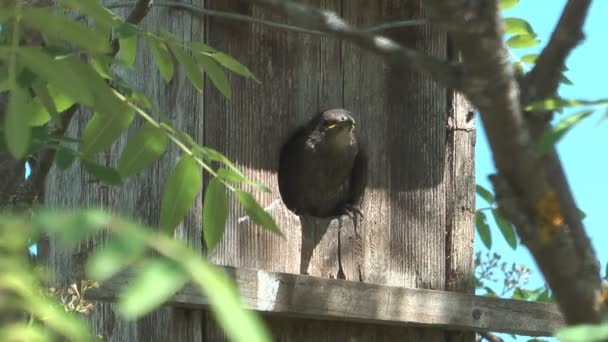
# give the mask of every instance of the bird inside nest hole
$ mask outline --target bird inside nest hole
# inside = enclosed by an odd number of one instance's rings
[[[280,195],[287,208],[299,216],[309,216],[321,218],[340,218],[345,214],[353,219],[358,215],[363,216],[360,205],[366,184],[367,174],[367,159],[357,134],[355,120],[347,109],[330,109],[317,114],[312,120],[295,131],[281,148],[279,160],[278,180]]]

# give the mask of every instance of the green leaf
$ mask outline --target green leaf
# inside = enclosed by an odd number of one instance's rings
[[[109,80],[113,79],[113,74],[110,68],[110,66],[111,62],[108,62],[105,58],[101,58],[99,55],[97,58],[91,58],[90,60],[90,64],[93,69],[103,78]]]
[[[127,112],[117,112],[104,114],[96,113],[94,115],[87,124],[82,135],[82,142],[79,148],[81,153],[87,157],[92,156],[109,148],[114,142],[131,124],[135,115],[132,110]]]
[[[512,8],[516,6],[519,2],[519,0],[500,0],[499,3],[499,8],[502,10],[504,10]]]
[[[119,53],[119,57],[127,66],[131,67],[134,65],[136,56],[137,46],[137,41],[138,35],[128,37],[119,39],[119,44],[120,48]]]
[[[22,11],[22,19],[26,25],[54,37],[59,38],[72,44],[75,44],[92,53],[106,53],[110,51],[109,41],[105,35],[90,29],[86,26],[76,21],[70,19],[64,16],[53,13],[46,8],[26,7]]]
[[[537,150],[541,153],[546,153],[571,129],[595,111],[593,110],[584,110],[563,119],[554,126],[547,130],[540,139],[537,145]]]
[[[503,20],[506,34],[529,35],[535,36],[535,33],[531,25],[525,20],[518,18],[504,18]]]
[[[521,34],[513,36],[507,40],[507,46],[511,48],[528,48],[533,47],[539,44],[540,44],[540,40],[538,40],[536,36],[531,34]]]
[[[89,106],[93,105],[94,101],[93,95],[86,79],[74,71],[72,67],[63,60],[59,60],[55,59],[37,47],[20,47],[17,52],[19,58],[18,62],[31,70],[35,73],[42,79],[53,85],[59,91],[63,93],[75,101],[77,101]]]
[[[203,80],[201,71],[198,66],[195,59],[185,50],[181,47],[179,42],[178,42],[173,39],[169,38],[170,39],[166,42],[180,64],[184,69],[186,71],[186,75],[193,85],[197,90],[202,91],[203,87]]]
[[[201,156],[203,158],[208,160],[220,162],[222,163],[241,177],[246,178],[239,169],[224,155],[220,152],[212,148],[208,147],[204,147],[197,144],[193,144],[193,148],[194,152]]]
[[[234,58],[224,53],[220,52],[216,52],[209,55],[223,66],[228,69],[244,77],[253,79],[259,83],[254,74],[245,66],[240,63]]]
[[[47,233],[57,239],[60,245],[68,248],[83,240],[92,234],[100,231],[112,222],[112,217],[101,210],[97,209],[82,209],[75,211],[59,211],[48,209],[33,213],[32,222],[37,230],[41,232]]]
[[[195,283],[199,286],[210,302],[213,314],[217,320],[224,329],[229,341],[256,342],[267,342],[271,341],[271,337],[265,328],[259,316],[248,310],[245,310],[240,302],[238,292],[233,283],[228,277],[215,267],[206,262],[202,259],[198,258],[191,262],[187,266],[189,272]]]
[[[31,97],[29,97],[27,90],[18,87],[14,87],[10,93],[10,98],[7,112],[4,119],[4,132],[8,151],[17,159],[21,159],[26,156],[31,136],[30,122],[34,110]]]
[[[171,55],[164,42],[160,40],[154,36],[150,35],[145,35],[148,45],[153,56],[156,64],[159,69],[161,76],[168,82],[173,78],[174,72],[174,68],[173,61]]]
[[[250,180],[249,181],[248,179],[246,183],[259,190],[265,192],[270,193],[271,191],[267,186],[259,182]]]
[[[487,224],[487,220],[486,216],[483,212],[478,210],[475,216],[475,225],[478,233],[482,241],[487,249],[491,249],[492,243],[492,239],[489,225]]]
[[[188,212],[200,190],[202,179],[201,171],[196,161],[191,156],[183,155],[178,162],[174,170],[167,181],[163,196],[160,217],[160,227],[162,231],[168,234],[172,234],[176,226],[181,222]]]
[[[282,237],[284,236],[274,221],[274,220],[256,201],[251,194],[240,189],[236,189],[235,192],[239,201],[241,205],[245,210],[252,221],[261,226]]]
[[[196,60],[202,68],[217,89],[229,100],[231,96],[231,86],[229,80],[219,66],[214,60],[207,56],[202,54],[196,54],[195,56]]]
[[[119,310],[124,317],[128,319],[136,319],[150,312],[162,304],[175,294],[177,291],[185,285],[188,279],[179,265],[169,260],[156,258],[145,263],[135,277],[126,287],[120,295],[118,306]]]
[[[608,324],[599,325],[581,324],[583,325],[572,326],[563,328],[557,331],[555,336],[562,342],[597,342],[604,341],[608,340]]]
[[[141,234],[125,234],[130,238],[113,238],[102,248],[98,250],[87,259],[86,272],[88,278],[101,282],[106,281],[131,264],[139,258],[143,256],[146,249],[146,244],[144,239],[140,238]]]
[[[218,178],[214,176],[209,183],[205,192],[203,207],[203,226],[204,240],[209,250],[213,249],[217,243],[221,240],[225,229],[226,222],[228,215],[228,200],[226,194],[226,190],[224,186]]]
[[[60,147],[57,151],[55,157],[55,162],[57,166],[60,170],[66,170],[71,167],[75,159],[76,154],[73,150],[66,148]]]
[[[109,31],[109,29],[116,23],[120,21],[110,10],[101,5],[98,1],[94,0],[61,0],[61,2],[74,9],[77,9],[93,18],[96,22],[96,25],[100,25],[105,28],[105,31]]]
[[[82,163],[86,171],[92,175],[98,180],[105,184],[115,186],[122,185],[122,180],[117,170],[112,168],[108,166],[102,165],[86,160],[82,160]]]
[[[528,300],[530,296],[530,292],[519,287],[517,287],[514,291],[512,297],[512,299],[517,300]]]
[[[59,114],[56,107],[55,102],[49,91],[49,90],[45,84],[39,80],[34,82],[33,82],[31,86],[36,96],[36,100],[40,102],[44,107],[49,118],[58,118]]]
[[[236,172],[231,169],[221,168],[217,170],[217,176],[222,179],[228,182],[235,183],[239,183],[245,180],[246,179],[244,175],[240,172]]]
[[[536,64],[536,61],[539,55],[537,54],[527,54],[523,56],[522,55],[521,60],[522,62],[533,65]]]
[[[168,144],[168,138],[163,130],[149,123],[146,123],[139,128],[135,134],[127,143],[118,162],[118,172],[124,177],[132,176],[150,165],[164,153]]]
[[[517,239],[515,231],[513,225],[501,216],[497,209],[492,209],[493,216],[495,221],[499,228],[508,245],[514,250],[517,248]]]
[[[494,202],[494,196],[491,191],[488,190],[482,186],[478,184],[476,186],[476,193],[485,200],[489,204],[495,203]]]

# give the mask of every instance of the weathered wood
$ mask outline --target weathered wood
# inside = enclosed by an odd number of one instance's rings
[[[91,176],[85,172],[79,163],[67,171],[52,170],[46,185],[46,204],[51,207],[101,207],[142,221],[153,226],[157,225],[165,182],[172,170],[180,153],[175,146],[171,146],[163,158],[141,174],[127,179],[123,187],[108,187],[92,181]],[[144,40],[140,38],[134,70],[118,70],[120,76],[149,97],[159,109],[169,116],[175,126],[189,133],[198,141],[202,141],[202,97],[189,82],[182,67],[177,67],[174,79],[168,85],[161,77]],[[103,336],[105,341],[121,342],[146,341],[194,341],[203,339],[201,321],[204,317],[205,312],[187,309],[162,308],[136,322],[120,321],[114,305],[102,304],[88,318],[95,334]],[[48,263],[52,272],[54,285],[67,284],[85,279],[83,265],[87,256],[104,243],[106,237],[101,234],[71,251],[62,250],[54,241],[50,241]],[[159,33],[159,28],[172,32],[185,41],[202,41],[204,34],[204,22],[185,13],[164,8],[154,8],[143,21],[144,29]],[[193,210],[177,229],[176,238],[187,240],[190,245],[200,249],[201,221],[201,201],[198,197]],[[98,157],[99,163],[115,166],[121,151],[130,135],[122,137],[112,149]],[[72,137],[79,137],[90,116],[78,113],[72,123],[68,135]],[[128,13],[129,8],[118,12],[124,15]],[[203,0],[194,2],[203,5]]]
[[[234,279],[239,289],[243,303],[247,308],[264,313],[280,315],[282,317],[295,317],[322,320],[336,320],[402,326],[430,326],[441,329],[451,329],[463,331],[488,331],[537,336],[550,335],[564,325],[563,319],[556,305],[552,304],[512,300],[477,296],[462,293],[388,286],[308,276],[231,267],[224,267],[225,271]],[[209,303],[196,286],[186,286],[175,295],[167,304],[174,306],[200,309],[206,307]],[[89,298],[97,300],[113,300],[121,287],[128,283],[131,274],[123,274],[102,284],[99,289],[89,290]]]
[[[244,218],[245,214],[233,199],[225,237],[208,257],[217,264],[295,273],[396,286],[444,289],[452,273],[459,273],[463,279],[471,279],[471,251],[462,250],[473,240],[472,228],[460,226],[472,222],[472,200],[459,201],[464,210],[456,212],[452,203],[455,198],[470,199],[470,184],[455,187],[453,177],[456,145],[448,143],[448,114],[454,111],[450,92],[415,74],[393,70],[377,56],[352,45],[335,39],[281,31],[259,25],[237,24],[217,18],[210,18],[207,39],[209,45],[232,55],[252,69],[262,85],[231,76],[235,96],[228,102],[210,87],[205,94],[205,143],[225,153],[242,167],[248,176],[270,186],[272,194],[254,194],[276,219],[286,236],[284,240],[263,231]],[[368,188],[363,205],[365,219],[355,227],[349,219],[338,221],[307,219],[301,221],[282,205],[276,183],[276,170],[279,148],[290,132],[313,116],[317,111],[332,107],[343,107],[352,111],[366,143],[370,159]],[[307,0],[303,2],[337,12],[354,25],[362,27],[392,20],[428,17],[418,0],[385,0],[373,2],[358,0]],[[269,319],[274,336],[281,341],[358,339],[364,330],[365,341],[390,340],[393,335],[376,326]],[[387,31],[389,35],[402,43],[438,57],[447,58],[447,36],[429,25]],[[237,1],[210,0],[207,7],[235,12],[281,22],[281,17]],[[398,334],[402,340],[444,341],[445,337],[441,330],[400,328]],[[207,322],[207,339],[214,341],[223,341],[213,323]],[[473,148],[466,148],[458,157],[460,161],[473,160]],[[468,168],[463,175],[473,175],[473,164],[460,163],[458,167]],[[467,292],[472,289],[460,287],[452,288]],[[445,259],[452,255],[450,265]]]

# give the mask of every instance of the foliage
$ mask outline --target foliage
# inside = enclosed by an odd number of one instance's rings
[[[135,62],[138,42],[145,42],[163,79],[168,83],[173,79],[176,67],[182,68],[194,88],[203,91],[205,75],[218,91],[229,99],[232,93],[226,71],[257,81],[252,72],[232,57],[200,42],[185,43],[169,32],[148,32],[116,15],[94,0],[61,0],[56,8],[35,8],[22,5],[22,1],[2,1],[0,7],[0,92],[8,94],[9,102],[0,130],[0,150],[9,152],[14,158],[23,160],[43,151],[55,150],[55,165],[61,170],[69,169],[77,160],[96,181],[112,186],[121,186],[124,180],[149,167],[164,154],[171,142],[183,152],[165,186],[160,213],[160,228],[164,235],[152,234],[143,226],[96,211],[60,212],[37,212],[31,220],[3,215],[2,228],[8,231],[18,226],[28,228],[27,241],[34,241],[37,233],[48,232],[69,246],[104,228],[112,233],[112,239],[87,260],[87,272],[90,277],[103,282],[129,265],[137,266],[136,278],[126,287],[120,297],[118,308],[125,318],[135,319],[159,306],[189,281],[193,281],[208,298],[219,322],[233,340],[268,340],[268,335],[256,317],[241,308],[236,290],[229,279],[194,252],[169,237],[187,214],[201,188],[203,169],[210,177],[203,208],[203,241],[212,249],[222,237],[228,213],[226,190],[232,191],[253,221],[276,233],[281,234],[275,222],[261,207],[252,195],[236,186],[248,186],[267,192],[266,187],[249,179],[222,153],[199,144],[189,135],[173,126],[167,114],[159,111],[151,100],[118,77],[115,70],[129,70]],[[44,328],[36,323],[3,327],[2,336],[20,336],[24,334],[45,334],[49,329],[75,340],[89,340],[86,329],[74,317],[49,311],[51,299],[41,296],[40,280],[17,275],[17,270],[28,269],[28,265],[14,256],[3,261],[4,272],[1,286],[7,286],[20,300],[16,308],[29,311],[36,320],[45,319]],[[91,309],[82,296],[94,284],[86,282],[56,293],[58,299],[72,311],[83,312]],[[97,155],[110,149],[127,129],[143,121],[129,138],[120,155],[116,168],[98,162]],[[80,137],[64,136],[64,118],[77,108],[76,115],[92,114]],[[79,13],[76,20],[65,15],[67,11]],[[37,43],[36,37],[43,37],[44,44]],[[150,251],[158,253],[158,257],[149,256]],[[52,313],[54,318],[45,318]]]
[[[152,229],[98,210],[59,211],[43,210],[34,213],[30,219],[5,215],[0,217],[1,241],[7,242],[2,248],[11,250],[12,257],[3,259],[2,265],[3,269],[0,290],[18,291],[23,298],[19,304],[11,307],[1,306],[0,310],[12,309],[29,311],[31,316],[44,321],[45,327],[36,326],[37,332],[46,333],[53,329],[74,340],[90,340],[86,326],[68,312],[89,312],[92,307],[85,297],[85,293],[97,287],[97,282],[83,281],[79,288],[75,283],[64,292],[51,290],[51,294],[58,298],[67,310],[41,311],[40,305],[34,304],[37,300],[51,307],[59,307],[50,297],[44,296],[40,281],[31,279],[33,272],[26,272],[32,266],[25,261],[16,262],[23,253],[28,241],[33,241],[41,234],[50,234],[57,238],[65,248],[72,248],[90,236],[105,231],[111,234],[106,247],[97,250],[88,260],[86,267],[87,276],[101,284],[125,269],[132,268],[137,270],[135,277],[119,293],[118,310],[126,319],[136,319],[146,314],[164,302],[190,281],[206,296],[216,317],[225,329],[230,338],[237,341],[268,341],[269,337],[260,320],[253,313],[242,308],[237,290],[228,277],[182,243]],[[3,332],[8,334],[18,327],[22,327],[20,322],[12,326],[3,327]],[[18,237],[21,243],[14,243]],[[57,325],[48,324],[49,320]]]

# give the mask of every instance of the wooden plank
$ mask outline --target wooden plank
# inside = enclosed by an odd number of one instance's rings
[[[552,304],[520,301],[476,296],[463,293],[396,287],[308,276],[231,267],[224,267],[225,271],[234,279],[240,290],[243,302],[246,307],[263,313],[279,315],[283,317],[293,317],[322,320],[336,320],[410,327],[422,326],[463,331],[491,331],[536,336],[550,335],[565,324],[556,305]],[[206,298],[199,293],[196,287],[188,285],[181,290],[167,303],[172,306],[199,309],[206,307],[209,303]],[[114,300],[120,288],[129,282],[130,274],[123,274],[101,285],[99,289],[89,290],[90,300]]]
[[[97,182],[92,182],[91,176],[83,170],[79,163],[65,171],[52,170],[46,182],[45,203],[52,207],[99,207],[141,220],[153,226],[157,226],[165,182],[171,173],[181,152],[175,145],[170,144],[169,149],[160,160],[139,175],[126,179],[123,187],[109,187]],[[175,77],[167,84],[160,75],[145,41],[140,37],[134,71],[123,68],[117,69],[118,74],[135,88],[147,95],[158,109],[170,117],[174,126],[185,131],[198,141],[203,141],[203,128],[201,114],[203,107],[203,98],[186,77],[186,73],[181,66],[175,68]],[[98,306],[92,314],[87,316],[94,334],[103,336],[104,340],[113,342],[152,341],[174,341],[179,342],[203,340],[202,320],[204,312],[180,308],[162,308],[137,321],[120,320],[113,304]],[[84,279],[84,263],[88,255],[104,244],[106,237],[104,233],[92,238],[74,250],[68,251],[62,249],[54,240],[50,242],[50,252],[48,264],[52,276],[51,283],[55,286],[66,285]],[[157,33],[160,28],[174,33],[184,42],[201,41],[205,33],[203,20],[168,8],[153,8],[142,24],[144,29]],[[201,249],[201,197],[199,193],[193,209],[176,230],[176,238],[186,240],[194,248]],[[134,126],[127,135],[123,135],[110,151],[101,154],[97,161],[114,167],[127,140],[136,131]],[[68,136],[79,137],[89,118],[85,113],[78,113],[69,128]],[[116,12],[125,16],[131,9],[121,9]],[[203,6],[204,0],[193,0],[193,5]],[[137,118],[137,124],[143,122]]]

